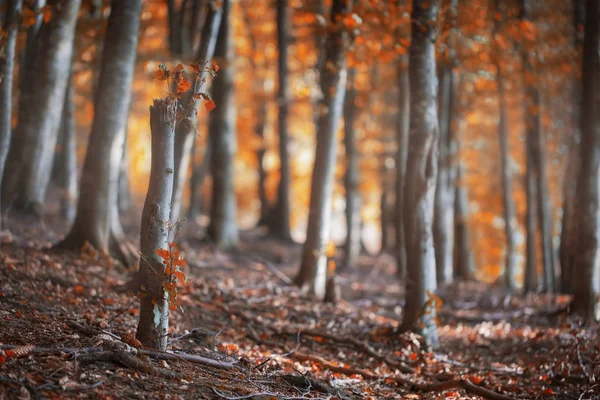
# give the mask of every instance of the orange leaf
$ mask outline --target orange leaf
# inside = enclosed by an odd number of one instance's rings
[[[414,353],[411,353],[409,357],[411,361],[412,360],[416,360],[418,356],[417,354],[413,352]]]
[[[169,242],[169,247],[172,248],[176,246],[177,245],[173,242],[171,242],[170,244]]]
[[[205,103],[205,109],[209,112],[215,109],[216,108],[216,104],[213,99],[208,99]]]
[[[178,258],[173,261],[173,265],[178,266],[184,266],[186,265],[186,261],[182,258]]]
[[[52,10],[48,7],[44,7],[43,20],[46,24],[47,23],[51,20],[52,16]]]
[[[220,68],[219,66],[216,62],[212,61],[211,62],[212,66],[214,71],[217,72],[221,69]]]
[[[171,275],[172,271],[171,267],[167,266],[165,269],[165,275]]]
[[[111,305],[115,304],[115,300],[111,298],[105,298],[104,300],[104,304],[107,305]]]
[[[156,70],[154,74],[155,79],[162,81],[166,80],[168,77],[168,73],[164,70],[160,68]]]
[[[181,285],[185,285],[187,278],[186,274],[181,271],[176,271],[175,270],[174,275],[180,281]]]
[[[170,253],[168,250],[164,249],[155,249],[156,254],[160,257],[162,258],[164,263],[167,264],[170,257]]]
[[[82,293],[84,290],[83,286],[79,285],[74,287],[74,292],[80,294],[78,293]]]
[[[175,90],[179,93],[184,93],[190,89],[191,88],[191,84],[189,80],[185,78],[181,78],[178,83],[177,90]]]
[[[12,358],[16,358],[16,353],[15,355],[14,351],[10,350],[5,350],[6,357]]]
[[[184,70],[185,68],[186,67],[182,64],[180,63],[175,67],[176,71],[180,72]]]

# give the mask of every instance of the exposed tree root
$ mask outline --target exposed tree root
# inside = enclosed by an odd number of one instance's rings
[[[88,364],[100,361],[106,361],[121,365],[135,370],[144,372],[154,376],[177,380],[186,378],[186,376],[163,368],[156,367],[144,361],[125,351],[115,351],[109,350],[107,351],[103,351],[84,354],[77,356],[76,360],[84,364]]]

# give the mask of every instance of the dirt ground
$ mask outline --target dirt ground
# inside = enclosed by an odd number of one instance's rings
[[[403,292],[394,272],[394,259],[389,255],[361,256],[359,270],[339,274],[343,299],[336,305],[313,302],[287,282],[297,269],[301,245],[284,244],[264,237],[259,231],[242,232],[239,250],[225,253],[204,242],[202,228],[190,225],[178,243],[188,264],[188,283],[180,297],[185,312],[172,312],[169,353],[159,353],[136,347],[134,337],[139,312],[138,298],[123,289],[133,272],[88,248],[74,253],[47,250],[65,228],[33,225],[4,238],[0,259],[0,399],[60,398],[127,399],[542,399],[600,399],[600,346],[597,329],[583,329],[565,313],[570,299],[564,296],[535,295],[526,297],[506,294],[501,288],[474,282],[461,282],[438,289],[442,304],[439,317],[441,348],[434,352],[427,351],[416,334],[397,332],[403,305]]]

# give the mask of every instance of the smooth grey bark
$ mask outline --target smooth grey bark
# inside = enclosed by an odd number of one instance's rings
[[[173,187],[175,126],[176,118],[177,101],[168,99],[154,99],[154,105],[150,107],[151,151],[151,170],[148,190],[143,209],[141,225],[141,258],[139,268],[139,276],[140,290],[145,296],[141,299],[140,316],[136,336],[145,347],[165,351],[167,347],[169,318],[169,300],[163,286],[165,282],[165,265],[162,258],[157,254],[156,250],[169,250],[169,226],[170,206]]]
[[[436,61],[435,57],[436,25],[438,13],[438,1],[414,0],[411,18],[412,39],[409,54],[409,73],[411,106],[408,160],[404,193],[404,226],[407,261],[406,303],[401,330],[409,330],[414,329],[421,332],[428,346],[435,348],[439,347],[435,307],[424,308],[437,288],[435,256],[432,227],[433,223],[435,189],[437,177],[438,149],[437,143],[439,138],[436,97]]]
[[[60,198],[60,215],[70,223],[74,219],[76,210],[77,188],[77,169],[76,146],[75,124],[74,115],[74,88],[71,75],[68,84],[62,113],[60,130],[58,136],[53,169],[53,179],[59,192]]]
[[[576,249],[574,243],[577,239],[575,220],[575,199],[577,178],[580,165],[580,145],[581,133],[579,129],[581,104],[581,79],[578,74],[573,74],[574,78],[573,87],[572,115],[574,130],[574,134],[569,147],[566,176],[563,184],[564,188],[559,252],[560,270],[560,289],[562,293],[573,294],[575,276],[573,264],[575,255],[569,251]],[[583,46],[583,30],[579,28],[584,25],[585,5],[585,0],[575,0],[573,18],[574,31],[573,40],[577,54],[581,54]]]
[[[188,213],[188,218],[192,220],[201,215],[206,202],[203,196],[203,186],[205,178],[209,171],[211,155],[210,136],[209,134],[204,148],[202,149],[203,153],[203,158],[199,164],[194,164],[192,170],[192,175],[190,181],[190,199]]]
[[[39,39],[39,31],[43,21],[43,12],[40,11],[46,4],[46,0],[34,0],[29,4],[31,9],[36,15],[34,24],[27,29],[27,35],[25,47],[20,57],[19,72],[19,87],[20,93],[26,93],[32,91],[35,84],[36,65],[34,63],[36,55],[38,52],[41,41]]]
[[[575,292],[572,307],[573,312],[584,317],[588,323],[598,322],[600,318],[600,306],[598,302],[600,295],[600,3],[595,0],[586,0],[585,33],[583,55],[581,126],[581,167],[579,171],[578,178],[576,201],[576,213],[577,235],[576,247],[572,254],[576,254],[574,269],[577,278],[575,282]]]
[[[0,186],[4,170],[12,133],[11,121],[12,117],[12,106],[13,74],[16,54],[15,50],[19,26],[19,19],[23,4],[22,0],[9,0],[6,6],[4,22],[2,28],[5,34],[1,44],[3,51],[2,57],[0,57]],[[2,219],[0,214],[0,229]]]
[[[348,88],[346,94],[343,113],[344,123],[344,143],[346,159],[346,169],[344,178],[344,182],[346,202],[345,215],[347,232],[344,247],[344,260],[341,266],[344,269],[353,269],[357,263],[361,248],[361,209],[362,201],[359,189],[360,177],[360,170],[359,166],[360,158],[355,129],[355,118],[358,111],[355,103],[357,95],[354,82],[355,80],[356,70],[352,67],[348,73]]]
[[[122,154],[127,115],[130,108],[131,90],[135,63],[141,5],[141,0],[133,0],[127,1],[113,0],[105,36],[98,90],[96,94],[94,119],[80,181],[80,193],[75,221],[68,236],[57,247],[78,249],[87,242],[101,251],[108,252],[127,265],[134,265],[137,255],[134,248],[120,234],[120,226],[115,226],[116,214],[119,170]]]
[[[219,31],[215,53],[215,57],[221,68],[219,75],[213,83],[213,98],[218,107],[212,111],[209,120],[211,155],[211,173],[213,180],[212,197],[210,215],[210,223],[207,233],[209,239],[222,248],[231,248],[236,246],[238,239],[236,194],[234,188],[234,160],[237,149],[236,132],[237,134],[234,80],[234,59],[233,26],[231,18],[231,0],[224,0],[222,21]]]
[[[496,61],[496,67],[497,73],[496,77],[497,83],[499,110],[499,120],[498,131],[500,146],[503,206],[505,225],[505,236],[506,240],[505,251],[505,260],[504,277],[506,287],[510,290],[516,289],[516,282],[515,278],[516,270],[516,240],[517,222],[515,205],[513,196],[512,181],[512,172],[509,141],[509,134],[507,110],[505,89],[503,72],[498,61]]]
[[[404,223],[404,183],[406,180],[406,170],[408,154],[408,146],[410,115],[410,89],[407,57],[402,57],[399,63],[397,73],[399,95],[398,102],[396,133],[397,150],[396,151],[396,170],[395,193],[395,227],[397,276],[402,280],[405,278],[407,266],[406,263],[406,253]]]
[[[183,95],[182,104],[187,111],[182,120],[178,122],[176,129],[175,146],[175,174],[172,205],[171,212],[171,221],[176,222],[180,216],[183,193],[183,186],[185,185],[191,158],[191,150],[194,144],[197,123],[196,109],[200,106],[201,100],[192,98],[194,94],[200,91],[206,91],[206,87],[198,88],[199,82],[208,77],[208,72],[202,71],[199,75],[200,81],[194,80],[192,89]],[[203,63],[213,58],[219,30],[221,25],[222,11],[219,6],[212,4],[208,13],[206,21],[203,27],[200,45],[196,59],[203,67]]]
[[[19,117],[9,152],[2,187],[2,203],[6,206],[37,217],[41,216],[44,199],[51,176],[54,154],[71,64],[76,21],[81,0],[58,0],[49,4],[62,6],[55,8],[55,14],[49,22],[41,26],[39,33],[40,42],[33,61],[35,70],[31,76],[36,82],[25,85],[28,90],[21,92],[19,103]]]
[[[456,169],[454,161],[456,146],[451,127],[454,119],[454,94],[455,79],[453,71],[455,60],[455,49],[456,23],[458,0],[451,0],[448,5],[446,19],[449,26],[449,32],[447,40],[447,60],[440,66],[439,77],[440,86],[438,90],[439,98],[439,155],[437,185],[435,195],[434,230],[434,235],[437,275],[438,283],[448,283],[452,281],[454,276],[453,266],[454,240],[454,212]]]
[[[285,240],[291,240],[290,221],[290,201],[291,171],[290,158],[288,149],[289,139],[288,128],[289,100],[288,75],[289,19],[288,15],[289,11],[288,0],[277,0],[277,36],[278,58],[278,127],[280,170],[280,176],[277,193],[277,200],[269,218],[269,232],[277,238]]]
[[[124,213],[128,211],[131,203],[130,183],[129,168],[129,153],[127,147],[129,132],[127,125],[126,126],[124,136],[124,140],[121,160],[119,166],[118,198],[118,209],[120,213]]]
[[[318,299],[323,300],[326,294],[327,268],[326,246],[329,240],[331,220],[333,185],[337,151],[337,139],[336,135],[343,109],[346,87],[347,76],[345,52],[348,44],[348,33],[344,30],[338,28],[327,35],[325,46],[324,63],[332,67],[321,70],[321,87],[324,96],[320,103],[320,112],[317,126],[316,151],[315,160],[312,174],[309,216],[306,238],[303,248],[301,265],[295,280],[296,284],[305,289]],[[352,9],[352,0],[333,0],[330,22],[334,23]]]

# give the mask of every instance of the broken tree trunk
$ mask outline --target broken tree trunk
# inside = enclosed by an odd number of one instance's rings
[[[167,349],[169,308],[168,296],[163,287],[165,273],[163,259],[157,254],[156,250],[169,249],[169,226],[170,206],[173,187],[175,126],[177,102],[173,100],[154,99],[154,105],[150,107],[151,151],[151,169],[149,186],[142,214],[141,233],[141,257],[139,269],[139,277],[140,289],[144,296],[141,300],[140,317],[136,336],[144,346],[163,351]]]

